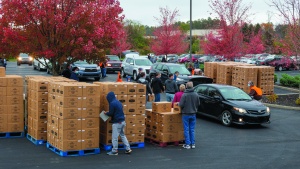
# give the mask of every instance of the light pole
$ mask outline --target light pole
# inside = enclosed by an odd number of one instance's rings
[[[190,0],[190,51],[189,49],[190,60],[192,60],[192,0]]]

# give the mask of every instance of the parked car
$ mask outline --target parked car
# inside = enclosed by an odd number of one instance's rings
[[[192,59],[190,59],[190,55],[188,54],[183,57],[178,59],[178,63],[183,63],[190,62],[190,61],[194,62],[199,59],[199,58],[203,56],[204,55],[192,54]]]
[[[279,70],[279,71],[292,69],[296,68],[296,62],[292,59],[289,57],[281,57],[280,59],[276,59],[269,62],[269,66],[275,67],[275,70]]]
[[[213,60],[214,60],[214,56],[205,55],[203,56],[198,59],[199,63],[209,62]]]
[[[192,81],[194,86],[204,83],[212,83],[213,81],[212,79],[205,76],[191,76],[191,74],[185,66],[186,65],[181,64],[169,63],[156,63],[151,66],[150,71],[149,78],[152,80],[155,76],[156,73],[159,72],[161,73],[161,78],[163,85],[168,78],[168,76],[170,73],[174,74],[177,70],[179,73],[176,82],[178,86],[182,84],[186,84],[187,82]]]
[[[97,81],[99,81],[101,77],[101,71],[100,67],[96,64],[91,64],[84,60],[79,60],[81,61],[77,61],[71,64],[71,68],[76,67],[78,67],[79,70],[77,75],[79,79],[86,78],[93,78]]]
[[[201,84],[195,87],[195,91],[198,95],[201,103],[198,109],[198,113],[206,116],[214,118],[221,121],[224,126],[229,126],[233,123],[241,125],[250,124],[261,124],[270,123],[270,109],[260,102],[253,99],[246,93],[242,90],[236,87],[227,85],[213,84]]]
[[[121,65],[122,63],[117,55],[106,55],[106,56],[108,60],[106,64],[106,68],[107,72],[121,71]]]
[[[140,68],[142,68],[146,74],[146,76],[148,76],[150,71],[150,67],[151,67],[153,63],[149,60],[147,56],[141,56],[137,54],[127,54],[125,57],[125,58],[122,63],[121,70],[121,75],[124,77],[126,77],[126,75],[130,75],[135,80],[137,79],[137,75],[139,67]]]
[[[25,53],[20,53],[17,58],[17,65],[20,66],[22,64],[29,64],[27,65],[31,66],[33,62],[33,57],[32,57]]]
[[[50,60],[43,58],[39,58],[41,59],[34,59],[33,62],[33,69],[36,70],[36,69],[40,71],[41,70],[47,70],[47,64],[49,61]]]
[[[268,66],[271,61],[275,60],[279,60],[283,57],[282,56],[278,56],[272,57],[273,56],[269,57],[266,57],[262,59],[257,60],[255,64],[259,66],[260,65],[267,65]]]

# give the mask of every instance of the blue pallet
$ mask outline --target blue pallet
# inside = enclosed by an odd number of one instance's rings
[[[143,148],[145,147],[145,143],[143,142],[138,142],[136,143],[130,143],[130,148]],[[111,150],[113,146],[111,145],[106,145],[101,143],[100,145],[102,146],[100,147],[106,151],[110,151]],[[127,147],[123,144],[119,144],[118,147],[118,149],[123,150]]]
[[[24,132],[3,132],[5,133],[0,133],[0,138],[17,138],[24,137]]]
[[[27,139],[33,143],[33,144],[38,145],[43,145],[48,141],[44,140],[38,140],[33,137],[29,134],[27,134]]]
[[[95,154],[99,154],[100,152],[100,148],[89,149],[83,150],[66,151],[64,151],[60,150],[53,146],[48,142],[47,142],[46,146],[48,146],[46,147],[55,153],[63,157],[72,156],[82,156]]]

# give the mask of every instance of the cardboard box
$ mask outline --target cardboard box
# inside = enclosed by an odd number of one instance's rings
[[[155,97],[153,96],[155,95],[150,95],[152,94],[148,95],[148,102],[153,102]]]
[[[111,82],[95,82],[92,84],[99,85],[100,87],[100,93],[106,95],[111,91],[118,91],[118,87],[117,83]]]
[[[170,102],[152,102],[152,111],[155,112],[160,113],[167,112],[171,112],[172,103]]]
[[[181,109],[178,104],[178,102],[177,102],[173,104],[173,107],[172,112],[175,113],[181,113]]]
[[[182,128],[182,123],[166,123],[164,124],[158,124],[157,132],[158,131],[163,133],[167,133],[176,132],[178,131],[181,126]]]
[[[81,140],[81,134],[82,134],[81,130],[61,130],[63,129],[59,130],[58,138],[61,140]]]
[[[178,138],[178,134],[176,132],[172,133],[165,133],[157,132],[153,134],[153,139],[160,142],[170,142],[179,141],[177,140]]]
[[[59,95],[65,97],[82,97],[83,93],[83,89],[82,85],[80,85],[72,83],[61,83],[59,87]]]
[[[109,105],[109,104],[106,98],[106,95],[102,95],[101,93],[100,98],[100,102],[101,104],[99,105]],[[117,99],[117,94],[116,97]]]
[[[28,107],[33,109],[39,112],[47,112],[48,108],[48,103],[46,102],[40,102],[34,101],[36,102],[33,101],[31,106],[28,106]]]
[[[100,107],[100,96],[88,96],[86,97],[82,97],[82,107],[86,108],[87,107]]]
[[[161,113],[157,114],[157,122],[160,123],[166,124],[171,123],[177,123],[181,122],[181,118],[182,118],[181,114],[176,114],[172,112],[167,112],[169,113]]]
[[[136,94],[139,95],[146,95],[146,85],[144,84],[140,84],[140,82],[137,86]]]
[[[136,108],[136,104],[128,104],[123,106],[124,113],[125,115],[136,114],[137,110]]]
[[[142,123],[140,124],[145,124],[145,117],[147,116],[143,115],[125,115],[125,118],[126,124],[137,124]]]
[[[101,132],[100,137],[100,142],[101,144],[110,145],[112,144],[112,135],[109,135],[103,134]],[[122,141],[120,137],[118,137],[118,143],[121,144],[122,144]]]
[[[146,95],[145,94],[143,95],[136,95],[136,103],[139,104],[146,104]]]
[[[6,71],[4,67],[0,67],[0,77],[5,77],[6,75]]]
[[[1,97],[5,97],[7,94],[7,87],[0,87],[0,95]],[[0,80],[1,80],[1,79],[0,78]]]
[[[6,114],[0,114],[0,124],[7,124],[8,119],[8,115]]]
[[[8,128],[7,123],[0,123],[0,133],[3,132],[7,132],[8,130]]]
[[[111,124],[110,119],[109,119],[105,122],[101,121],[100,124],[100,133],[112,133],[112,122]]]
[[[7,123],[8,125],[8,127],[7,130],[8,128],[7,132],[24,132],[24,121],[22,121],[18,123]]]
[[[23,82],[23,78],[22,76],[12,75],[6,75],[6,77],[5,77],[7,80],[7,86],[18,86],[23,87],[24,83]]]
[[[61,130],[81,130],[82,128],[81,119],[58,119],[58,129]]]
[[[127,94],[130,95],[136,95],[137,91],[137,83],[128,83],[127,86]]]
[[[82,113],[81,117],[84,118],[98,118],[100,113],[100,108],[98,107],[87,107],[89,108],[84,108],[82,109]]]
[[[126,126],[125,133],[128,134],[144,134],[145,132],[146,127],[144,123],[143,124],[139,123],[135,124],[126,124]]]
[[[127,105],[129,102],[128,103],[128,99],[127,95],[122,95],[118,94],[117,97],[117,98],[123,105]]]
[[[28,126],[32,127],[33,125],[33,118],[30,116],[28,116],[28,121],[27,119],[28,123]]]
[[[179,141],[185,140],[184,133],[184,131],[178,131],[177,138],[178,142]]]
[[[57,146],[60,150],[65,151],[80,150],[82,150],[82,141],[80,140],[58,140],[58,146]]]
[[[99,135],[100,131],[99,133],[99,128],[88,128],[83,130],[82,131],[82,140],[91,139],[99,139]]]
[[[82,117],[82,108],[67,108],[59,107],[59,118],[62,119],[78,119]]]
[[[83,118],[82,121],[82,130],[85,130],[91,128],[98,128],[99,126],[99,117],[95,118]]]
[[[82,148],[83,150],[92,149],[99,148],[99,137],[95,139],[86,139],[82,140]]]
[[[128,87],[127,89],[127,84],[125,83],[118,83],[118,87],[116,93],[114,94],[121,95],[127,95]]]
[[[5,105],[0,105],[0,115],[3,114],[9,114],[8,109],[7,111],[7,106]]]
[[[17,95],[15,96],[8,96],[6,97],[7,101],[6,104],[9,105],[20,105],[21,104],[22,106],[23,102],[23,95],[18,95],[20,96]]]
[[[74,107],[78,108],[82,108],[82,97],[63,97],[59,96],[58,101],[59,99],[59,105],[60,107],[69,108],[74,108]]]
[[[100,86],[98,85],[85,83],[82,87],[82,92],[83,90],[82,95],[83,97],[92,96],[99,96],[100,92]]]
[[[137,99],[136,95],[127,95],[128,100],[128,104],[135,104],[137,100]]]
[[[7,117],[7,123],[18,123],[24,121],[24,114],[8,114]]]
[[[152,119],[152,109],[145,109],[146,119],[151,121]]]
[[[0,86],[2,87],[6,87],[7,85],[7,79],[4,77],[0,77]]]
[[[47,130],[47,121],[46,120],[42,120],[32,119],[32,127],[33,129],[42,130]]]
[[[145,114],[146,105],[144,104],[136,104],[136,114]]]
[[[43,130],[41,130],[31,129],[31,133],[30,133],[32,137],[33,137],[38,140],[47,140],[47,131]]]
[[[50,83],[46,80],[42,78],[40,79],[33,79],[31,80],[32,84],[32,88],[30,88],[36,91],[43,92],[41,91],[46,92],[48,92],[48,83]]]
[[[34,92],[34,98],[36,101],[43,102],[48,102],[48,92]]]

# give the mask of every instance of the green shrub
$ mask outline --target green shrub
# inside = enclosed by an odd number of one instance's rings
[[[204,70],[204,64],[200,64],[200,68],[203,72]]]
[[[277,75],[275,73],[274,75],[274,83],[276,83],[278,79]]]
[[[300,78],[299,74],[298,76],[291,76],[287,74],[282,74],[282,78],[280,80],[280,84],[284,85],[282,86],[295,87],[299,87],[300,82]]]

